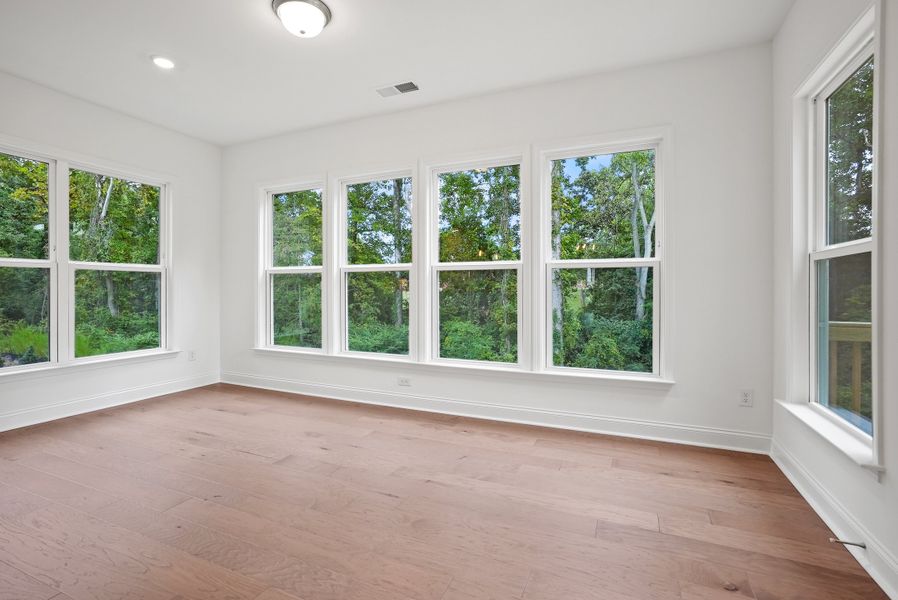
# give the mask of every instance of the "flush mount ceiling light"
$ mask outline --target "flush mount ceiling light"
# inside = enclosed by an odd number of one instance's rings
[[[321,0],[273,0],[272,7],[286,29],[295,36],[309,38],[318,36],[331,19],[330,9]]]
[[[175,63],[170,59],[165,57],[159,56],[152,56],[151,59],[154,64],[161,69],[165,70],[169,70],[174,69]]]

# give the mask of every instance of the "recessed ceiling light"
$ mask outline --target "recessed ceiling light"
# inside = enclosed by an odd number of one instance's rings
[[[158,67],[165,70],[170,70],[175,68],[175,64],[172,60],[165,57],[159,56],[152,56],[152,62]]]
[[[295,36],[309,38],[317,36],[331,20],[331,12],[325,3],[319,0],[272,0],[272,7],[286,29]]]

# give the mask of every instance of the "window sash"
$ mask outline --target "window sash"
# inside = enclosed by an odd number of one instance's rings
[[[400,263],[396,264],[353,265],[341,267],[339,276],[340,294],[340,354],[351,356],[377,358],[377,357],[409,362],[417,362],[416,333],[416,308],[413,300],[415,287],[417,283],[415,270],[412,263]],[[408,354],[399,354],[353,350],[349,349],[349,298],[348,283],[349,275],[353,273],[393,273],[396,272],[408,272],[409,289],[408,334]]]
[[[438,263],[431,266],[431,342],[432,362],[439,364],[482,365],[519,369],[523,370],[525,365],[524,330],[524,315],[523,304],[525,300],[525,287],[522,283],[523,271],[523,263],[519,261],[504,261],[504,265],[498,266],[494,263],[487,262],[461,263]],[[516,275],[516,346],[517,361],[513,363],[504,362],[443,357],[440,354],[441,346],[440,333],[441,326],[440,317],[440,280],[439,273],[444,272],[463,272],[466,271],[514,271]]]
[[[661,258],[635,260],[623,259],[584,260],[570,260],[552,261],[546,264],[544,276],[546,294],[545,299],[545,360],[542,367],[546,372],[583,373],[596,373],[611,376],[642,375],[649,374],[657,376],[661,375],[661,308],[664,300],[661,296]],[[604,369],[593,369],[560,365],[554,365],[554,318],[552,302],[553,282],[554,271],[558,270],[590,268],[600,270],[640,268],[647,267],[652,269],[652,369],[650,373]]]

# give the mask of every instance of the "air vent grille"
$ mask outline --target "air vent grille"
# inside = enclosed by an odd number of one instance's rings
[[[413,82],[409,81],[380,88],[376,90],[379,95],[386,98],[392,96],[409,93],[419,90],[419,87]]]

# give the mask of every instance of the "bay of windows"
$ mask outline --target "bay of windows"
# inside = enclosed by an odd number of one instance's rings
[[[529,194],[529,162],[524,157],[429,165],[413,170],[366,177],[332,178],[326,192],[323,184],[276,189],[265,192],[265,283],[266,329],[259,335],[265,347],[290,347],[338,355],[375,356],[425,363],[465,365],[544,372],[615,373],[660,376],[660,216],[656,169],[662,136],[647,134],[624,143],[538,153],[537,193]]]
[[[164,346],[165,258],[162,251],[163,186],[71,167],[66,162],[0,152],[0,370],[28,369],[28,365],[66,363],[78,358],[158,349]],[[55,190],[68,188],[68,200],[56,199]]]

